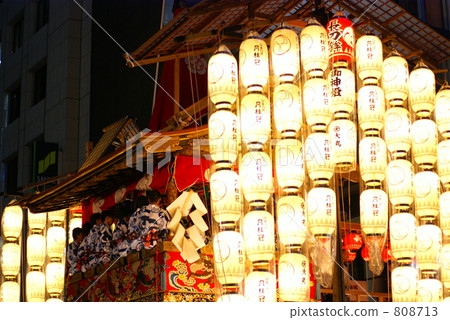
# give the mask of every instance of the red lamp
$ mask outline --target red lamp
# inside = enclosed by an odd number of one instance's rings
[[[361,249],[361,254],[362,258],[366,261],[369,261],[369,254],[367,246],[364,246],[362,250]]]
[[[363,241],[363,240],[360,234],[356,233],[348,233],[344,238],[344,244],[345,248],[349,251],[354,251],[358,250],[362,247]]]

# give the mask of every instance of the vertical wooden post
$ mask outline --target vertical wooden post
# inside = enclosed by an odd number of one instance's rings
[[[174,115],[176,115],[180,110],[179,111],[180,95],[180,59],[175,59],[174,68],[174,110]]]

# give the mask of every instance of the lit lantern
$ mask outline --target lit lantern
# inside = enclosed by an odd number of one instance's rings
[[[446,81],[436,95],[435,101],[435,105],[436,121],[439,132],[446,138],[450,138],[450,86]]]
[[[228,302],[233,302],[242,303],[247,302],[247,299],[243,296],[239,294],[235,293],[237,294],[224,294],[220,296],[217,300],[217,302],[227,303]]]
[[[43,235],[37,234],[33,234],[28,236],[27,241],[27,262],[29,266],[37,266],[42,267],[45,262],[46,255],[45,238]]]
[[[279,140],[276,146],[275,153],[276,173],[279,187],[286,192],[292,191],[294,192],[298,190],[302,185],[305,177],[304,162],[301,146],[301,142],[294,138],[290,139],[285,139]]]
[[[271,57],[272,61],[273,73],[282,81],[294,81],[300,69],[299,44],[299,40],[296,32],[288,27],[284,22],[280,27],[274,31],[271,37],[271,41],[270,46],[272,54]]]
[[[417,263],[419,268],[422,272],[435,274],[440,268],[439,262],[439,257],[442,245],[442,231],[438,226],[429,224],[417,227]]]
[[[310,76],[323,76],[323,72],[327,69],[329,57],[328,52],[328,37],[325,28],[318,22],[314,19],[309,19],[305,28],[302,29],[300,38],[301,44],[301,60],[303,68]]]
[[[369,252],[367,246],[364,246],[361,251],[361,256],[363,259],[363,260],[367,262],[368,260],[369,262]]]
[[[272,175],[272,161],[266,153],[257,151],[253,151],[245,154],[241,160],[239,168],[242,190],[246,199],[248,202],[257,201],[266,201],[270,196],[273,190]]]
[[[273,95],[274,115],[274,121],[277,129],[283,137],[290,136],[295,136],[302,124],[302,113],[300,93],[300,88],[296,85],[292,83],[284,83],[275,87]]]
[[[423,279],[418,281],[417,294],[417,302],[441,302],[443,299],[443,287],[441,281],[434,279]]]
[[[403,105],[408,95],[408,81],[409,75],[408,64],[405,58],[398,53],[394,48],[389,56],[384,60],[383,65],[383,87],[385,94],[387,102],[394,106],[399,105]]]
[[[446,288],[450,289],[450,244],[447,244],[442,247],[440,258],[441,256],[441,281]]]
[[[344,172],[353,171],[356,166],[356,142],[357,138],[356,127],[353,121],[347,120],[336,120],[332,121],[328,128],[328,132],[331,138],[331,143],[333,150],[333,156],[335,164],[336,172]]]
[[[416,292],[418,284],[419,279],[418,271],[416,268],[408,266],[399,266],[392,271],[392,296],[393,302],[416,302]]]
[[[395,209],[408,209],[411,205],[413,201],[414,197],[413,182],[414,172],[412,164],[408,161],[403,159],[398,159],[392,161],[388,164],[387,171],[388,192],[390,201]]]
[[[375,85],[367,85],[360,88],[358,92],[358,121],[361,128],[366,134],[375,134],[381,131],[384,125],[385,104],[384,95],[383,89]]]
[[[399,262],[403,262],[410,263],[416,254],[416,232],[417,224],[415,216],[411,214],[407,213],[398,213],[393,215],[390,219],[390,239],[392,254]]]
[[[444,140],[446,141],[441,141],[438,145],[437,155],[438,157],[438,165],[437,163],[438,174],[444,187],[448,189],[450,186],[450,140]]]
[[[409,80],[409,94],[410,104],[413,111],[419,116],[429,116],[435,107],[435,76],[433,72],[427,66],[421,59],[416,65],[413,71],[411,72]]]
[[[3,302],[20,302],[20,287],[18,283],[14,281],[6,281],[4,282],[3,282],[0,288],[0,301]]]
[[[46,227],[47,219],[46,213],[33,213],[29,211],[28,212],[28,225],[31,230],[36,232],[40,232],[41,231]]]
[[[307,198],[308,222],[311,233],[315,236],[320,237],[328,237],[336,230],[336,196],[334,191],[329,188],[320,187],[311,189]]]
[[[411,139],[410,135],[411,123],[411,117],[409,112],[407,109],[400,107],[395,107],[387,110],[385,114],[385,139],[388,149],[393,156],[405,156],[411,147]]]
[[[431,120],[427,119],[422,119],[414,122],[411,128],[412,152],[414,160],[420,167],[425,168],[433,168],[434,164],[437,160],[437,151],[438,139],[437,128],[435,122]]]
[[[367,186],[379,186],[385,178],[385,173],[387,165],[387,156],[386,145],[383,139],[377,137],[373,137],[369,136],[364,138],[360,141],[359,148],[360,170],[362,180],[366,183]]]
[[[331,103],[331,107],[333,112],[336,116],[340,116],[349,117],[349,114],[353,111],[355,104],[355,77],[353,72],[347,68],[339,67],[331,70],[328,76],[328,80],[330,91]]]
[[[228,48],[224,45],[220,45],[218,49],[210,59],[208,63],[208,91],[210,99],[216,106],[216,108],[227,108],[231,109],[231,105],[235,102],[238,96],[238,78],[237,61]]]
[[[450,235],[450,191],[449,191],[442,193],[439,200],[440,204],[440,226],[445,236],[449,237]]]
[[[277,221],[278,233],[281,243],[288,247],[293,247],[302,245],[305,242],[308,228],[305,202],[303,198],[295,195],[289,195],[280,198],[277,203]]]
[[[358,250],[362,247],[363,241],[363,240],[360,234],[356,233],[349,233],[345,235],[344,240],[344,245],[346,250],[350,251],[354,251]]]
[[[325,181],[329,181],[333,175],[335,166],[333,154],[333,148],[330,135],[326,133],[319,132],[317,133],[313,133],[309,135],[305,142],[305,154],[307,171],[310,178],[316,182]]]
[[[355,260],[357,255],[357,251],[351,250],[353,251],[348,250],[344,250],[344,258],[345,260],[349,262],[351,262]],[[346,259],[345,259],[345,255],[346,255]]]
[[[388,198],[387,193],[380,189],[366,189],[360,194],[361,226],[362,231],[368,236],[380,236],[385,233],[387,229],[388,217]]]
[[[45,302],[45,276],[43,272],[37,271],[31,271],[27,273],[26,280],[26,296],[28,302]]]
[[[241,217],[241,208],[240,204],[241,198],[239,177],[237,173],[228,168],[219,169],[212,174],[210,182],[213,218],[219,223],[230,221],[235,222]]]
[[[22,228],[22,224],[23,216],[22,208],[19,206],[8,206],[3,210],[2,220],[2,224],[1,224],[3,232],[4,237],[9,241],[14,241],[20,236]]]
[[[344,62],[349,65],[352,63],[354,55],[354,34],[353,25],[351,21],[344,16],[346,15],[342,12],[337,12],[328,22],[326,27],[328,36],[329,54],[330,61],[333,65],[338,62]]]
[[[439,176],[435,173],[430,171],[418,172],[414,177],[413,182],[415,198],[415,210],[416,214],[421,218],[429,219],[433,220],[439,213],[439,206],[440,184]]]
[[[20,250],[20,245],[13,243],[6,243],[2,245],[1,260],[1,266],[2,272],[5,277],[13,277],[17,276],[20,270],[21,257]]]
[[[332,118],[333,114],[330,100],[328,83],[325,79],[319,78],[312,78],[305,82],[303,89],[304,101],[304,110],[307,123],[311,127],[313,131],[321,130],[325,130]]]
[[[66,210],[64,208],[63,210],[59,210],[53,211],[48,212],[48,218],[49,220],[52,224],[61,225],[65,218],[66,214]]]
[[[214,238],[213,243],[215,266],[215,275],[218,281],[224,286],[237,287],[243,279],[245,275],[244,242],[242,236],[239,232],[231,231],[221,231]]]
[[[269,261],[273,258],[275,250],[274,220],[273,216],[269,212],[260,210],[258,211],[251,211],[246,214],[243,221],[243,230],[244,235],[245,251],[248,259],[253,262],[258,261]]]
[[[47,236],[47,253],[51,261],[61,259],[63,258],[65,246],[66,238],[65,230],[61,227],[52,227],[48,229]]]
[[[266,143],[271,133],[271,110],[270,103],[266,96],[255,92],[247,94],[242,100],[240,105],[241,135],[243,140],[249,148],[256,148],[260,147],[265,143]]]
[[[72,237],[73,229],[77,228],[81,228],[82,226],[82,218],[80,217],[73,217],[69,222],[69,243],[70,243],[74,240]]]
[[[219,162],[223,161],[228,162],[234,162],[237,157],[237,148],[238,144],[237,140],[238,134],[238,120],[235,114],[226,110],[220,110],[213,113],[210,118],[208,126],[209,132],[209,147],[212,160]]]
[[[363,80],[364,84],[371,83],[376,84],[382,75],[383,55],[383,46],[381,41],[378,36],[372,35],[364,35],[359,38],[356,43],[356,66],[358,75],[361,80]]]
[[[63,291],[64,287],[64,272],[65,274],[64,265],[61,263],[53,262],[46,265],[46,284],[47,292],[50,294],[59,294]]]
[[[253,271],[246,276],[245,283],[245,295],[249,303],[250,302],[276,302],[276,279],[275,275],[267,271]]]
[[[257,32],[251,31],[248,34],[246,39],[241,43],[239,53],[239,70],[240,78],[244,86],[250,91],[257,91],[262,92],[263,88],[268,82],[269,73],[268,52],[267,45]]]
[[[303,302],[310,302],[310,289],[309,282],[310,284],[309,265],[307,257],[302,254],[294,253],[286,253],[281,256],[278,263],[278,275],[279,297],[282,301]]]
[[[64,302],[63,300],[56,298],[50,298],[45,301],[47,302],[51,302],[49,303],[54,302]]]

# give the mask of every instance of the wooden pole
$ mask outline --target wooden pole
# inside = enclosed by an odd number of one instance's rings
[[[178,113],[179,112],[180,94],[180,59],[175,59],[174,68],[174,105],[173,109],[174,115]]]

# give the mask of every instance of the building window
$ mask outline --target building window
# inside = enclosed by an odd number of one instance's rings
[[[12,123],[15,120],[20,116],[21,94],[21,87],[19,86],[10,91],[7,95],[7,101],[6,101],[8,108],[7,110],[8,114],[8,124]]]
[[[18,179],[18,157],[16,157],[6,162],[6,180],[5,189],[6,193],[13,194],[17,191],[18,187],[17,181]]]
[[[13,25],[13,52],[14,52],[21,48],[23,44],[23,39],[24,21],[22,17],[20,20]]]
[[[40,30],[40,29],[48,23],[49,17],[49,0],[38,0],[37,5],[37,20],[36,31]]]
[[[46,93],[47,71],[47,65],[45,65],[40,68],[34,73],[34,93],[33,104],[35,104],[39,102],[46,97]]]

